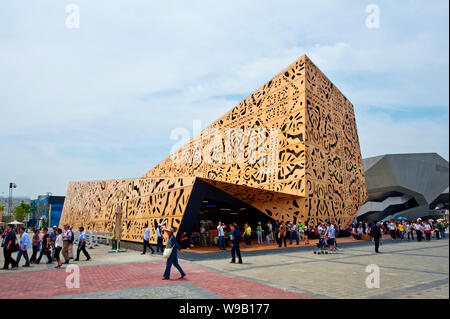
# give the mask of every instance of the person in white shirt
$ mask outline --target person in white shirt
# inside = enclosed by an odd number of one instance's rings
[[[146,223],[145,226],[144,234],[143,239],[143,251],[141,254],[141,255],[145,255],[146,253],[146,248],[149,247],[151,251],[151,254],[155,254],[153,253],[155,252],[153,248],[149,243],[150,235],[150,231],[148,227],[148,223]]]
[[[65,264],[68,264],[69,262],[69,254],[70,242],[72,237],[72,233],[69,227],[70,226],[66,224],[64,227],[65,230],[62,236],[63,243],[62,254],[65,260]]]
[[[55,242],[55,258],[57,262],[57,266],[54,268],[61,268],[62,262],[60,258],[60,253],[63,247],[63,240],[62,231],[59,227],[57,230],[57,236]]]
[[[31,242],[28,235],[25,231],[25,227],[22,225],[19,229],[20,235],[20,243],[19,250],[17,255],[16,262],[17,266],[18,266],[22,255],[23,256],[24,256],[26,264],[22,267],[30,267],[30,263],[28,255],[28,251],[31,247]]]
[[[391,220],[390,224],[389,222],[389,227],[390,233],[392,240],[395,240],[396,238],[396,233],[397,227],[395,222],[393,221],[395,220]]]
[[[359,225],[358,229],[357,227],[357,239],[360,240],[362,239],[363,232],[363,228],[362,225]]]
[[[221,250],[226,250],[225,243],[225,237],[224,230],[225,226],[220,220],[218,223],[217,230],[218,230],[219,248]]]
[[[335,250],[335,229],[333,225],[331,224],[330,220],[327,220],[326,236],[327,240],[327,244],[330,250],[334,252]]]
[[[421,220],[418,220],[415,225],[414,228],[416,232],[417,237],[417,241],[419,242],[422,241],[422,233],[424,229],[422,225],[421,224]]]
[[[294,223],[293,223],[289,225],[291,225],[290,241],[290,245],[292,245],[294,239],[295,241],[296,239],[296,244],[299,245],[299,239],[297,225]]]
[[[80,227],[79,230],[80,234],[77,251],[77,256],[75,260],[75,261],[79,261],[80,252],[82,251],[84,254],[86,258],[86,261],[89,261],[91,258],[89,254],[86,249],[86,233],[84,229],[84,227]]]

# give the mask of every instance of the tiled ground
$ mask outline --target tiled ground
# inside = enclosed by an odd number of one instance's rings
[[[427,298],[449,298],[448,273],[449,239],[437,241],[425,242],[396,242],[386,241],[381,248],[381,254],[374,254],[371,242],[355,242],[341,245],[341,250],[335,255],[314,255],[312,247],[293,247],[265,251],[243,252],[244,265],[230,264],[230,251],[207,254],[198,254],[186,252],[180,259],[180,263],[187,274],[185,279],[175,279],[180,275],[174,268],[170,282],[161,280],[166,261],[159,255],[142,255],[138,252],[130,250],[117,254],[108,253],[109,248],[103,245],[89,251],[93,259],[88,262],[83,260],[77,263],[80,267],[80,288],[66,288],[65,281],[69,274],[63,269],[53,269],[54,265],[41,264],[12,271],[0,270],[0,283],[8,287],[8,292],[0,289],[0,298],[151,298],[177,299],[192,298],[354,298],[402,298],[406,299]],[[380,270],[380,288],[366,288],[366,279],[369,274],[365,271],[368,264],[377,264]],[[0,256],[0,263],[4,262]]]

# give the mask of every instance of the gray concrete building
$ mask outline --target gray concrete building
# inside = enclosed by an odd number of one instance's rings
[[[421,217],[442,216],[444,211],[448,210],[449,202],[448,190],[449,186],[449,163],[436,153],[419,153],[415,154],[389,154],[363,159],[368,193],[368,199],[358,212],[356,220],[377,221],[396,218],[401,216],[411,220]]]

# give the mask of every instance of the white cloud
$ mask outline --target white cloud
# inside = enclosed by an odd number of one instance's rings
[[[356,106],[363,154],[386,153],[398,144],[398,150],[411,152],[428,149],[448,154],[448,126],[436,124],[432,119],[400,121],[386,114],[384,118],[368,111],[372,108],[391,110],[432,109],[443,110],[443,123],[448,120],[448,3],[429,3],[413,1],[400,3],[380,1],[381,30],[370,30],[365,27],[365,4],[360,2],[254,1],[228,2],[194,1],[76,1],[80,8],[80,29],[65,29],[65,2],[47,0],[3,1],[0,14],[0,137],[4,141],[0,158],[0,181],[20,179],[22,195],[35,195],[49,191],[63,195],[68,181],[141,176],[155,164],[167,156],[173,141],[169,141],[170,129],[182,126],[192,130],[192,120],[201,119],[204,128],[238,103],[238,95],[245,98],[305,52]],[[420,127],[425,133],[413,133],[407,124]],[[398,136],[383,145],[379,137]],[[415,141],[406,140],[411,135]],[[439,139],[444,146],[436,144]]]

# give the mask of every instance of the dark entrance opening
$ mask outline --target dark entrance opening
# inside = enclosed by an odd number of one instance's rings
[[[183,219],[181,232],[186,232],[189,239],[189,243],[195,247],[201,247],[202,241],[200,231],[202,224],[206,226],[208,233],[207,240],[208,246],[217,246],[217,227],[219,220],[226,225],[226,231],[229,231],[229,224],[236,222],[242,235],[244,228],[244,224],[248,223],[252,230],[252,240],[257,238],[256,231],[259,221],[263,229],[269,220],[272,224],[273,230],[275,227],[275,221],[264,213],[204,181],[198,179],[195,183],[192,195],[187,208],[186,217]],[[189,220],[187,216],[190,216]]]

